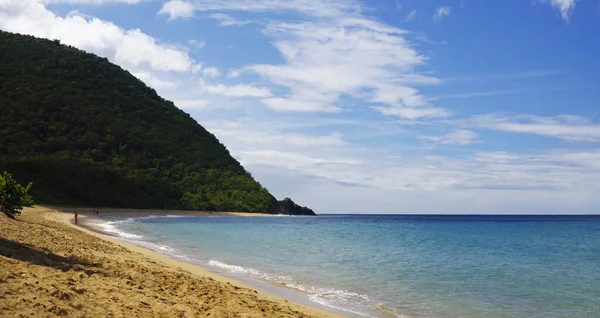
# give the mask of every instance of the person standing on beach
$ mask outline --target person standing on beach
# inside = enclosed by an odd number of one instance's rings
[[[76,211],[74,215],[74,220],[75,224],[78,224],[78,214]]]

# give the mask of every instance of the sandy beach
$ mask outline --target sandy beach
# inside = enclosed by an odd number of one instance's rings
[[[45,207],[24,208],[23,214],[14,221],[0,213],[0,317],[36,317],[59,316],[86,317],[337,317],[335,314],[297,304],[250,288],[241,283],[208,271],[202,267],[173,260],[155,252],[99,234],[82,227],[70,223],[74,209],[59,209],[63,212]],[[130,215],[190,214],[179,211],[140,211],[100,209],[101,215]],[[91,209],[78,209],[82,215],[91,214]],[[193,212],[194,215],[202,215],[210,212]],[[241,215],[237,213],[219,213],[225,215]]]
[[[140,217],[154,215],[160,216],[169,215],[203,216],[251,216],[256,217],[258,216],[271,217],[275,214],[259,213],[233,212],[220,212],[198,211],[174,210],[164,210],[166,209],[154,210],[148,209],[142,210],[126,209],[104,208],[79,208],[57,207],[47,207],[54,211],[72,214],[76,212],[81,215],[93,216],[92,210],[97,210],[100,216],[136,217]]]

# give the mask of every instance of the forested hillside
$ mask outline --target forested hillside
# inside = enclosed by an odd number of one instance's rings
[[[105,59],[53,41],[9,33],[0,31],[0,170],[10,171],[20,183],[33,182],[32,193],[37,202],[52,204],[145,208],[169,208],[222,211],[279,212],[279,204],[271,194],[256,181],[251,176],[217,139],[187,114],[126,71]]]

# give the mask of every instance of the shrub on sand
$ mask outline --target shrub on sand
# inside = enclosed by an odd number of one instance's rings
[[[28,194],[32,184],[31,182],[25,187],[20,184],[14,179],[10,173],[4,171],[0,176],[0,211],[4,212],[8,216],[12,218],[16,215],[19,214],[24,206],[29,206],[34,204],[32,197]]]

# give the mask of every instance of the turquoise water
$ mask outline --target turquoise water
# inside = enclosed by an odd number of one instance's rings
[[[153,217],[126,219],[111,219],[104,227],[136,243],[159,251],[173,257],[196,263],[226,274],[265,281],[303,291],[315,303],[348,310],[347,315],[433,317],[600,317],[600,217],[418,216],[331,215],[316,217]]]

